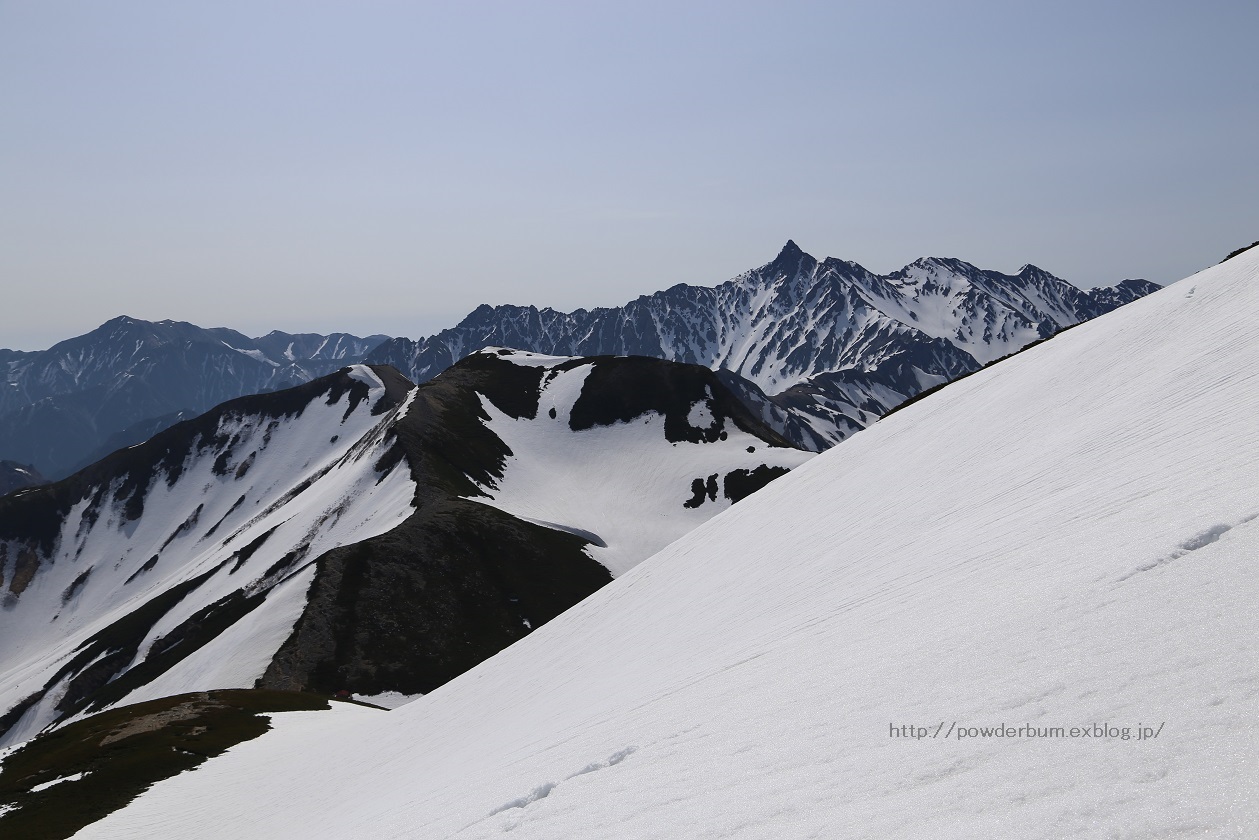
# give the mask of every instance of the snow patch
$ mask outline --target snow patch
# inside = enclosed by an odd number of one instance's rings
[[[352,379],[363,383],[374,389],[383,388],[384,384],[370,367],[361,364],[350,366],[346,374]]]
[[[537,367],[552,367],[571,360],[575,357],[549,355],[508,348],[494,347],[486,347],[471,355],[491,355],[520,366]]]
[[[44,783],[36,785],[30,788],[30,793],[36,793],[50,788],[61,783],[68,782],[77,781],[89,774],[85,772],[80,772],[68,776],[60,777]]]
[[[688,413],[687,420],[688,424],[693,428],[702,429],[707,429],[711,427],[715,421],[715,418],[710,407],[711,394],[709,399],[699,400],[692,405]]]
[[[416,701],[425,696],[423,693],[410,695],[392,691],[387,691],[373,695],[355,695],[353,699],[362,702],[392,710]]]

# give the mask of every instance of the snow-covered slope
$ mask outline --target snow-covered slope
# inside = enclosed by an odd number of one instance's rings
[[[774,261],[714,287],[680,285],[635,300],[622,307],[565,313],[528,306],[481,306],[456,327],[422,340],[392,339],[371,352],[369,360],[395,366],[416,381],[425,381],[465,355],[492,344],[565,355],[633,354],[703,365],[737,374],[747,383],[728,383],[765,408],[764,418],[797,444],[820,451],[866,426],[907,398],[1017,350],[1064,327],[1099,315],[1159,288],[1145,281],[1129,280],[1112,287],[1084,291],[1032,265],[1012,275],[986,271],[956,259],[924,258],[888,276],[876,275],[856,263],[832,258],[818,261],[789,241]]]
[[[276,399],[261,398],[216,412],[150,442],[134,455],[124,452],[65,483],[21,492],[0,510],[0,585],[6,585],[0,617],[0,674],[0,713],[8,741],[23,740],[68,713],[79,712],[82,701],[106,689],[98,704],[136,701],[204,688],[254,685],[302,612],[314,570],[312,560],[333,548],[386,532],[410,516],[415,487],[406,468],[377,472],[375,455],[401,406],[371,369],[363,366]],[[183,642],[195,649],[164,669],[159,663]],[[220,632],[208,638],[194,638],[218,622]]]
[[[358,838],[593,837],[900,838],[1259,837],[1254,771],[1259,729],[1259,424],[1259,255],[1243,255],[1062,335],[910,406],[712,519],[537,632],[424,699],[392,712],[342,722],[276,715],[277,729],[190,773],[159,783],[128,807],[80,833],[81,838],[354,836]]]
[[[539,388],[539,408],[535,417],[513,418],[483,399],[489,429],[514,452],[505,463],[503,476],[481,488],[487,497],[482,501],[528,521],[570,531],[593,540],[586,550],[615,576],[622,573],[770,480],[805,462],[811,455],[800,450],[771,446],[762,438],[727,420],[740,406],[717,401],[712,383],[700,383],[691,400],[683,399],[672,416],[663,404],[642,412],[635,405],[611,422],[598,422],[591,401],[598,394],[621,394],[640,399],[652,391],[647,382],[624,376],[657,367],[646,360],[565,358],[489,348],[484,353],[544,369]]]
[[[431,690],[541,625],[681,534],[810,457],[756,422],[708,369],[648,359],[546,359],[499,349],[471,357],[418,389],[391,368],[355,366],[295,389],[233,401],[55,485],[27,490],[0,501],[0,742],[26,739],[51,723],[115,704],[213,688],[252,687],[413,695]]]

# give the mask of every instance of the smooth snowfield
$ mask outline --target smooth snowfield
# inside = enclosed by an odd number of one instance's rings
[[[508,650],[424,698],[395,711],[312,727],[285,726],[152,789],[126,809],[79,833],[84,838],[446,838],[577,838],[866,838],[1259,837],[1256,767],[1259,738],[1259,517],[1259,252],[1201,273],[945,389],[847,441],[711,520]],[[1132,727],[1133,738],[944,737],[944,729],[1001,725]],[[893,726],[943,727],[938,738],[893,737]],[[1134,740],[1137,726],[1162,727],[1157,738]]]

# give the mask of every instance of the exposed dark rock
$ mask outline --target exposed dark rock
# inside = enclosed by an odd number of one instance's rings
[[[330,699],[316,695],[246,690],[224,690],[181,695],[115,709],[40,735],[7,757],[0,770],[0,836],[33,840],[62,840],[124,806],[156,782],[188,770],[238,744],[262,735],[270,728],[269,713],[330,709]],[[32,790],[51,781],[69,777],[77,780]]]

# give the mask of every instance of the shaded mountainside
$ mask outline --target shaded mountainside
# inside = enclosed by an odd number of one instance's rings
[[[16,490],[45,483],[46,480],[33,466],[5,460],[0,462],[0,497]]]
[[[155,417],[173,421],[175,413],[195,414],[238,396],[290,387],[323,376],[360,359],[387,337],[297,335],[275,332],[256,340],[227,329],[204,329],[188,323],[171,321],[149,322],[121,316],[84,335],[58,343],[46,351],[27,353],[0,350],[0,373],[5,377],[0,392],[0,457],[35,463],[44,474],[60,478],[87,462],[113,436],[141,423],[153,427]]]
[[[1159,288],[1139,279],[1085,292],[1033,265],[1011,275],[982,270],[956,259],[923,259],[889,275],[879,277],[853,262],[829,258],[819,262],[789,241],[774,261],[713,288],[683,285],[637,299],[622,307],[566,312],[519,306],[479,307],[456,327],[418,341],[398,337],[382,344],[368,356],[370,362],[392,364],[416,381],[425,381],[469,353],[494,344],[559,355],[639,355],[697,364],[734,373],[751,383],[735,386],[764,411],[762,416],[798,445],[820,451],[867,425],[904,399],[1071,325],[1100,315]]]
[[[310,694],[245,690],[227,690],[194,693],[145,702],[109,711],[49,733],[0,764],[0,823],[6,836],[31,840],[61,840],[121,807],[156,782],[194,768],[237,744],[256,738],[270,729],[269,719],[273,714],[294,711],[326,711],[333,707],[329,699]]]
[[[10,743],[54,723],[122,703],[218,687],[416,694],[429,691],[529,633],[671,540],[809,457],[755,420],[709,369],[648,359],[557,359],[498,350],[474,355],[418,389],[390,367],[358,365],[288,390],[237,399],[106,458],[63,481],[0,498],[0,731]],[[560,448],[582,462],[558,484],[538,480],[530,470]],[[564,493],[616,502],[570,510]],[[641,534],[632,523],[649,512],[651,532]],[[703,504],[695,504],[696,483],[704,488]]]

